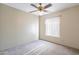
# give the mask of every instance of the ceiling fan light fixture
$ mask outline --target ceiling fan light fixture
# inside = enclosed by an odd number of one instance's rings
[[[43,15],[47,13],[43,11],[39,12],[41,11],[36,12],[40,15]]]

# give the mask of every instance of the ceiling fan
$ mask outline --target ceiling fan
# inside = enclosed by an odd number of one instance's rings
[[[42,6],[42,3],[39,3],[39,6],[33,5],[35,4],[29,4],[32,6],[36,8],[38,10],[30,11],[30,13],[31,13],[39,11],[41,12],[44,11],[42,12],[47,12],[49,11],[45,10],[53,5],[51,4],[50,3],[45,6]]]

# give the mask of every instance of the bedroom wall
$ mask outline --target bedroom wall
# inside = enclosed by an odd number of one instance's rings
[[[23,44],[36,40],[38,40],[38,33],[39,35],[38,30],[39,30],[38,25],[38,17],[34,15],[29,14],[27,13],[14,8],[1,4],[0,5],[0,50],[1,50],[13,47]]]
[[[45,40],[56,43],[60,44],[71,47],[79,49],[79,6],[74,6],[74,7],[62,10],[63,11],[60,11],[53,13],[43,16],[40,17],[40,39]],[[60,37],[59,38],[48,36],[45,35],[45,19],[51,18],[55,16],[60,16]]]

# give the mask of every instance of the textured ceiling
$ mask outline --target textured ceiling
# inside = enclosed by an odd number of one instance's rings
[[[47,10],[49,11],[47,12],[42,12],[39,14],[39,12],[36,12],[30,14],[38,15],[44,15],[58,11],[68,8],[78,5],[79,5],[79,3],[52,3],[52,6],[46,9]],[[30,5],[32,3],[5,3],[5,5],[7,5],[11,7],[13,7],[20,10],[24,11],[28,13],[31,11],[38,10]],[[43,3],[42,5],[44,6],[48,4],[49,3]],[[38,3],[36,3],[34,4],[38,6]]]

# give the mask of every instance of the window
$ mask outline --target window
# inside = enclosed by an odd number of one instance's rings
[[[45,22],[45,33],[47,36],[60,37],[60,18],[58,17],[54,17],[50,19],[46,19]]]

